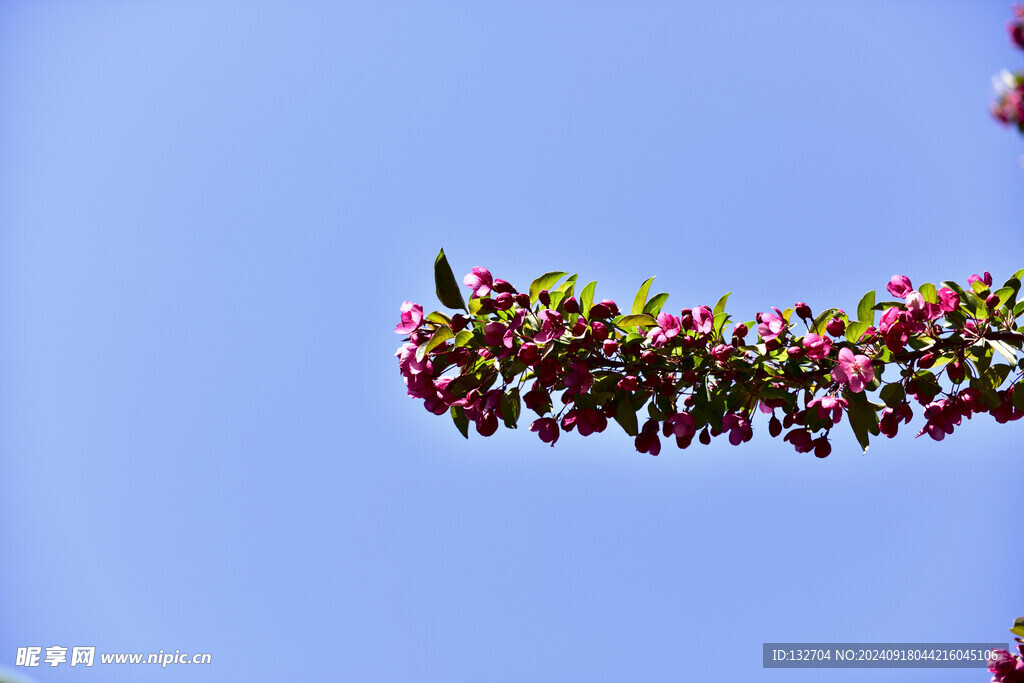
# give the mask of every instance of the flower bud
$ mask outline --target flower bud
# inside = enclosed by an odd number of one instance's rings
[[[602,342],[602,350],[604,354],[609,356],[613,354],[618,350],[619,346],[619,342],[615,340],[607,339]]]
[[[795,312],[801,319],[806,320],[810,319],[812,315],[810,307],[804,302],[797,302],[794,307]]]
[[[654,362],[657,357],[657,354],[650,350],[644,350],[641,355],[641,360],[644,362],[649,364]]]
[[[800,346],[794,346],[787,349],[787,353],[790,358],[797,359],[802,358],[805,354],[805,350]]]
[[[924,369],[931,368],[934,364],[936,359],[936,355],[930,352],[925,354],[919,359],[918,364],[919,367]]]
[[[990,311],[994,310],[998,307],[999,303],[999,298],[996,294],[992,294],[986,298],[986,306]]]
[[[499,311],[509,310],[514,304],[514,300],[513,295],[507,292],[504,292],[499,294],[494,300],[494,308]]]
[[[746,325],[741,323],[735,326],[733,334],[735,338],[742,339],[748,334],[748,329]]]
[[[842,336],[845,332],[845,323],[840,317],[832,317],[825,327],[828,334],[837,337]]]
[[[947,366],[947,374],[950,380],[955,383],[959,383],[963,381],[965,377],[965,368],[963,363],[959,361],[954,361]]]
[[[574,314],[579,312],[579,303],[574,297],[570,297],[562,302],[562,307],[567,313]]]
[[[595,321],[591,323],[591,328],[594,339],[600,342],[602,342],[608,338],[609,334],[608,326],[604,323],[599,321]]]
[[[521,346],[517,355],[518,359],[529,366],[536,362],[539,357],[539,349],[533,342],[527,342]]]
[[[773,415],[769,422],[769,433],[773,438],[778,437],[784,427],[777,417]]]
[[[542,305],[546,306],[550,306],[550,295],[548,290],[541,290],[538,295],[538,299]]]
[[[456,334],[462,330],[467,326],[468,322],[468,318],[460,314],[456,314],[452,316],[451,329]]]
[[[701,432],[699,436],[699,441],[704,445],[709,445],[711,441],[711,437],[709,431],[706,426]]]
[[[531,305],[529,294],[523,293],[515,295],[515,300],[517,304],[521,307],[526,309],[530,308],[530,303]]]
[[[495,278],[493,281],[492,289],[496,292],[514,294],[516,290],[509,282]]]
[[[819,458],[824,458],[830,455],[832,449],[830,444],[826,437],[823,436],[814,441],[814,455]]]

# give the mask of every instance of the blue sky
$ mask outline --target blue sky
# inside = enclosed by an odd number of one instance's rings
[[[1024,59],[1005,39],[1008,2],[785,2],[502,3],[8,2],[0,7],[0,665],[11,666],[19,645],[93,645],[103,652],[210,651],[213,665],[165,670],[126,666],[30,670],[35,680],[669,681],[723,678],[777,681],[982,681],[984,671],[762,671],[762,641],[1005,641],[1010,621],[1024,612],[1019,543],[1022,424],[975,419],[941,444],[903,434],[861,455],[848,434],[825,461],[799,455],[760,428],[751,443],[640,455],[616,428],[586,440],[571,434],[550,449],[524,429],[468,440],[406,396],[394,357],[399,305],[407,298],[435,308],[431,261],[442,245],[459,276],[478,264],[521,286],[545,270],[565,270],[599,281],[598,294],[625,301],[650,274],[673,308],[713,303],[727,290],[737,318],[797,301],[848,308],[895,273],[935,282],[989,270],[1000,280],[1023,266],[1021,141],[987,117],[991,75]]]

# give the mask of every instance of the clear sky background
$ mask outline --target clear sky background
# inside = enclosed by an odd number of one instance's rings
[[[599,280],[598,294],[624,301],[651,274],[673,308],[713,303],[727,290],[737,319],[799,300],[848,309],[896,272],[933,283],[989,269],[1000,282],[1024,264],[1022,141],[987,116],[993,73],[1024,64],[1005,36],[1009,2],[301,2],[186,2],[4,2],[0,16],[0,665],[12,666],[18,645],[93,645],[106,652],[209,651],[214,665],[174,668],[97,666],[30,670],[38,681],[984,681],[984,670],[762,671],[762,641],[1007,641],[1010,622],[1024,612],[1020,564],[1021,422],[1002,426],[978,417],[940,444],[905,433],[862,454],[845,430],[827,461],[796,453],[757,424],[753,442],[641,455],[615,425],[588,440],[568,434],[552,450],[524,429],[468,440],[406,396],[394,356],[399,305],[408,298],[434,309],[432,258],[443,245],[459,277],[478,264],[521,286],[548,269]]]

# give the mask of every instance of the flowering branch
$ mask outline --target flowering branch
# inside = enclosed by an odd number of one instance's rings
[[[913,416],[912,401],[922,406],[925,422],[918,434],[941,440],[974,414],[989,414],[1000,423],[1024,417],[1024,390],[1014,391],[1024,374],[1024,362],[1017,357],[1024,344],[1024,329],[1016,322],[1024,313],[1024,301],[1017,302],[1024,268],[993,291],[991,274],[971,275],[965,288],[951,281],[914,288],[908,277],[895,275],[885,287],[893,300],[876,303],[874,290],[861,299],[855,316],[833,307],[815,315],[805,303],[759,313],[751,320],[728,327],[727,294],[715,305],[681,309],[678,315],[661,311],[669,295],[648,296],[653,277],[643,283],[626,315],[613,300],[594,301],[596,283],[590,283],[576,296],[577,276],[555,271],[537,278],[526,293],[477,266],[462,281],[472,292],[466,305],[442,250],[435,263],[436,290],[442,303],[465,313],[424,315],[421,305],[405,301],[396,332],[408,336],[396,355],[409,395],[423,400],[427,409],[438,415],[448,412],[466,437],[470,421],[481,436],[496,432],[500,420],[515,429],[523,406],[539,415],[529,428],[553,446],[562,432],[577,431],[584,437],[605,430],[611,417],[633,438],[637,451],[658,455],[662,437],[673,437],[681,449],[726,433],[733,446],[751,440],[754,410],[769,414],[768,434],[782,437],[798,451],[829,456],[831,430],[845,416],[864,451],[874,435],[894,436]],[[637,414],[647,408],[642,428]]]

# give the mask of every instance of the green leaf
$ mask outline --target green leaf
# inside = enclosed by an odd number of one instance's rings
[[[568,274],[563,271],[552,271],[537,278],[531,283],[529,291],[531,302],[536,303],[540,291],[549,290],[563,277]]]
[[[454,347],[461,347],[467,345],[471,341],[473,337],[473,333],[468,330],[462,330],[455,336]]]
[[[435,259],[434,271],[436,294],[440,302],[445,306],[454,309],[468,310],[464,299],[442,248]]]
[[[999,340],[987,339],[985,341],[994,349],[1004,356],[1008,360],[1011,365],[1016,364],[1016,350],[1012,347]]]
[[[1024,385],[1018,384],[1020,385],[1015,385],[1012,398],[1012,403],[1015,409],[1019,411],[1024,411]]]
[[[850,323],[846,328],[845,335],[849,342],[856,344],[869,326],[869,322],[863,321]]]
[[[453,406],[450,411],[454,423],[457,428],[464,438],[469,439],[468,429],[469,421],[462,407],[457,406]]]
[[[588,316],[593,303],[594,295],[597,283],[596,280],[587,284],[582,291],[579,302],[581,312],[584,316]]]
[[[638,424],[635,409],[628,393],[624,392],[618,401],[615,419],[623,429],[629,436],[638,436]]]
[[[1014,624],[1009,630],[1013,633],[1018,636],[1024,637],[1024,617],[1019,617],[1015,619]]]
[[[858,320],[862,322],[866,322],[869,326],[874,324],[874,311],[875,291],[868,291],[862,298],[858,304],[857,310],[858,312]]]
[[[1024,312],[1024,300],[1016,304],[1013,311],[1014,318],[1020,317]]]
[[[450,327],[446,326],[440,326],[426,343],[420,345],[417,349],[415,356],[417,361],[422,361],[428,353],[445,341],[452,338],[454,335]]]
[[[639,327],[649,327],[658,325],[656,319],[650,315],[641,313],[621,316],[615,320],[615,325],[621,328]]]
[[[995,295],[999,297],[999,306],[1005,305],[1016,293],[1014,289],[1010,287],[1002,287],[994,292]]]
[[[989,291],[989,287],[980,280],[975,280],[971,285],[972,290],[977,294],[986,296]]]
[[[716,316],[724,311],[728,300],[732,292],[728,292],[720,298],[714,307],[713,312]]]
[[[888,407],[894,408],[904,400],[905,396],[905,391],[900,383],[890,383],[882,388],[879,395]]]
[[[923,297],[926,302],[931,303],[938,303],[936,288],[932,283],[925,283],[919,287],[918,291]]]
[[[521,408],[520,397],[518,388],[512,388],[505,393],[502,399],[501,406],[501,410],[505,426],[510,429],[516,429],[517,423]]]
[[[573,296],[575,281],[576,283],[577,274],[572,274],[567,280],[552,291],[552,293],[556,292],[564,292],[564,298],[569,298]]]
[[[827,324],[839,309],[829,308],[820,313],[813,321],[811,327],[811,332],[820,335],[824,333]]]
[[[877,415],[873,404],[868,401],[863,392],[859,393],[854,393],[848,390],[843,390],[843,396],[849,403],[848,410],[851,426],[858,441],[864,452],[868,451],[870,440],[869,435],[879,435]]]
[[[425,319],[430,322],[443,325],[451,325],[451,319],[446,315],[437,311],[433,311],[426,316]]]
[[[634,299],[631,311],[632,314],[639,314],[643,313],[648,293],[651,285],[655,277],[651,277],[644,281],[637,293]]]
[[[651,298],[644,307],[643,312],[652,316],[656,316],[660,313],[665,301],[669,298],[669,294],[665,293],[660,293]]]

